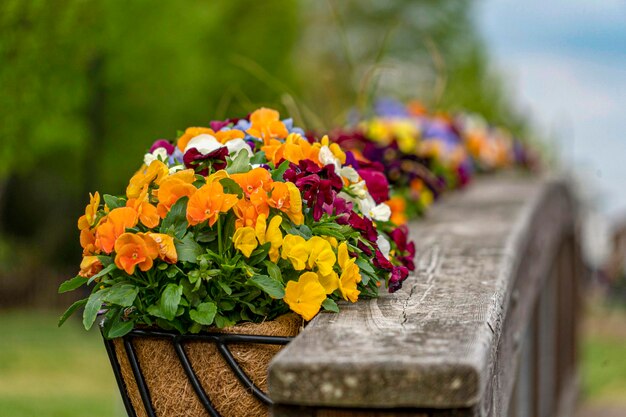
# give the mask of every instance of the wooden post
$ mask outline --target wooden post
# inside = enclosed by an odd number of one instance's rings
[[[269,369],[269,394],[276,404],[271,412],[276,417],[307,416],[397,416],[553,416],[565,407],[561,395],[569,380],[576,379],[572,344],[575,339],[574,314],[576,281],[567,268],[572,265],[575,243],[575,204],[568,187],[560,181],[528,177],[500,176],[480,180],[466,191],[452,195],[441,201],[427,218],[411,224],[411,234],[417,244],[417,272],[406,281],[403,289],[395,294],[382,294],[380,298],[341,306],[341,314],[319,314],[296,339],[275,357]]]

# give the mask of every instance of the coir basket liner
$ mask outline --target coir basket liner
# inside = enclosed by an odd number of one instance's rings
[[[246,323],[197,335],[180,335],[171,332],[137,329],[122,338],[105,341],[106,346],[127,411],[131,417],[208,416],[212,417],[267,416],[270,401],[265,392],[267,388],[267,368],[272,357],[299,332],[303,320],[295,314],[286,314],[272,321],[257,324]]]

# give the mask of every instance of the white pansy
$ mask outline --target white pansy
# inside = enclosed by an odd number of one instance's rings
[[[360,209],[364,216],[379,221],[389,221],[391,214],[391,209],[387,204],[383,203],[377,205],[372,197],[368,194],[365,198],[357,200]]]
[[[170,175],[182,170],[186,168],[185,167],[184,165],[176,165],[169,168],[169,173]]]
[[[353,167],[349,166],[345,166],[340,169],[339,172],[342,177],[346,179],[350,182],[352,183],[356,183],[359,181],[360,177],[358,173]]]
[[[361,180],[354,184],[351,184],[348,188],[352,194],[353,194],[358,198],[362,199],[366,198],[369,194],[367,190],[366,184],[364,180]]]
[[[386,203],[382,203],[377,205],[372,209],[371,209],[369,213],[371,217],[375,220],[380,221],[389,221],[392,213],[390,207]]]
[[[184,153],[185,153],[191,149],[194,148],[199,152],[204,155],[208,154],[224,146],[216,138],[211,135],[207,134],[202,134],[197,136],[196,136],[190,140],[185,148]]]
[[[321,146],[318,157],[320,162],[324,165],[334,165],[336,171],[339,171],[341,167],[340,161],[334,156],[332,152],[328,146]]]
[[[159,160],[163,162],[167,161],[168,157],[168,155],[167,150],[163,147],[158,147],[151,153],[146,153],[144,156],[144,163],[147,167],[148,166],[155,160]]]
[[[234,159],[238,153],[243,150],[243,151],[247,152],[248,156],[252,158],[252,152],[249,146],[245,140],[237,138],[229,141],[225,144],[229,151],[229,155]]]
[[[379,249],[386,259],[389,259],[389,256],[391,248],[390,242],[381,234],[378,234],[376,243]]]
[[[247,152],[249,156],[253,156],[251,150],[248,144],[242,139],[234,139],[229,141],[225,144],[220,143],[216,138],[208,134],[201,134],[191,139],[187,145],[184,152],[186,153],[189,149],[194,148],[198,150],[201,154],[205,155],[223,147],[227,148],[230,156],[234,158],[242,150]]]
[[[360,211],[365,217],[379,221],[389,221],[391,214],[391,209],[387,204],[383,203],[377,205],[375,201],[369,193],[365,192],[365,196],[362,198],[356,198],[344,192],[340,192],[337,196],[358,206]]]

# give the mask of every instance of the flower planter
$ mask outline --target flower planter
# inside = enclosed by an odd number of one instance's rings
[[[267,368],[272,357],[300,331],[302,319],[294,314],[286,314],[274,320],[258,324],[246,323],[223,329],[216,329],[198,334],[182,335],[161,330],[136,329],[123,337],[104,341],[127,412],[130,417],[195,416],[225,417],[248,416],[266,416],[271,401],[265,393],[267,382]]]

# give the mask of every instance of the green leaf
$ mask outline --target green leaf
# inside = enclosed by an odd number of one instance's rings
[[[162,314],[165,319],[169,320],[173,320],[176,315],[179,303],[181,299],[183,288],[181,285],[174,284],[170,283],[164,289],[159,302],[159,307]]]
[[[169,212],[164,219],[160,228],[160,233],[171,233],[179,239],[183,237],[187,229],[188,223],[186,217],[187,206],[189,198],[185,196],[181,198],[171,207]]]
[[[87,283],[88,279],[81,276],[77,276],[73,278],[64,282],[59,286],[58,293],[63,293],[74,290],[75,289]]]
[[[266,265],[269,276],[273,279],[282,283],[284,283],[281,271],[277,264],[274,263],[269,261],[265,261],[264,264]]]
[[[250,164],[260,164],[265,163],[267,162],[265,152],[263,151],[256,151],[250,160]]]
[[[123,199],[118,197],[106,194],[103,194],[103,199],[107,207],[111,210],[121,207],[125,207],[127,201]]]
[[[108,292],[108,289],[103,289],[95,292],[90,295],[86,303],[85,308],[83,315],[83,324],[86,330],[89,330],[92,326],[97,316],[98,312],[101,308],[105,298]]]
[[[58,324],[59,327],[79,308],[83,306],[87,303],[87,298],[76,301],[72,304],[63,314],[59,319]]]
[[[159,305],[154,304],[156,305],[151,305],[147,307],[146,311],[151,315],[162,319],[167,319],[164,314],[161,310],[159,306]]]
[[[116,264],[112,263],[98,273],[89,278],[88,283],[89,284],[95,280],[96,279],[106,275],[113,271],[117,269]]]
[[[244,173],[249,171],[251,167],[250,166],[250,157],[248,152],[242,150],[237,153],[234,159],[233,158],[226,168],[226,172],[230,174],[239,173]]]
[[[111,256],[101,255],[97,255],[98,260],[101,262],[104,267],[106,267],[110,265],[114,262],[113,258]]]
[[[130,332],[133,328],[135,324],[133,320],[125,321],[120,320],[116,320],[111,326],[105,336],[110,339],[121,337],[125,335]]]
[[[222,328],[231,326],[235,325],[235,322],[219,314],[216,314],[215,319],[215,323],[218,328]]]
[[[109,288],[108,294],[105,296],[105,301],[114,304],[124,307],[128,307],[132,305],[137,296],[138,292],[138,288],[131,284],[116,284]]]
[[[308,226],[304,225],[302,225],[298,227],[293,226],[286,229],[284,230],[289,234],[298,235],[302,237],[306,240],[309,240],[312,236],[313,235],[311,230]]]
[[[204,243],[208,243],[214,241],[217,237],[217,231],[206,229],[201,232],[197,233],[196,236],[195,240],[198,242]]]
[[[204,253],[203,249],[195,240],[192,234],[190,233],[181,238],[183,240],[175,239],[174,243],[178,256],[178,261],[185,262],[197,263],[197,258]]]
[[[266,275],[256,275],[249,279],[247,282],[257,287],[269,295],[273,298],[278,299],[282,299],[285,295],[284,285],[281,282]]]
[[[372,266],[369,262],[361,258],[358,258],[355,263],[358,265],[361,270],[366,272],[372,275],[375,275],[375,271]]]
[[[206,302],[198,305],[196,309],[193,309],[189,312],[191,319],[197,323],[204,325],[209,325],[213,324],[214,319],[217,312],[217,307],[215,303],[211,302]]]
[[[318,236],[331,236],[341,240],[345,239],[345,235],[338,230],[334,228],[330,228],[325,226],[319,226],[312,229],[312,233]]]
[[[224,282],[220,280],[217,280],[217,283],[227,295],[231,295],[232,293],[232,288],[227,284]]]
[[[268,241],[265,244],[261,245],[251,253],[251,255],[247,262],[247,265],[254,266],[267,258],[268,253],[271,245]]]
[[[273,180],[276,181],[283,181],[284,179],[283,177],[290,164],[289,161],[285,160],[275,169],[273,170],[271,175]]]
[[[333,299],[329,298],[327,298],[322,302],[322,306],[325,310],[337,313],[339,312],[339,309],[336,303]]]
[[[237,198],[242,198],[244,193],[242,189],[235,181],[230,178],[224,178],[220,180],[220,184],[223,186],[224,192],[224,193],[231,194],[235,194],[239,197]]]

